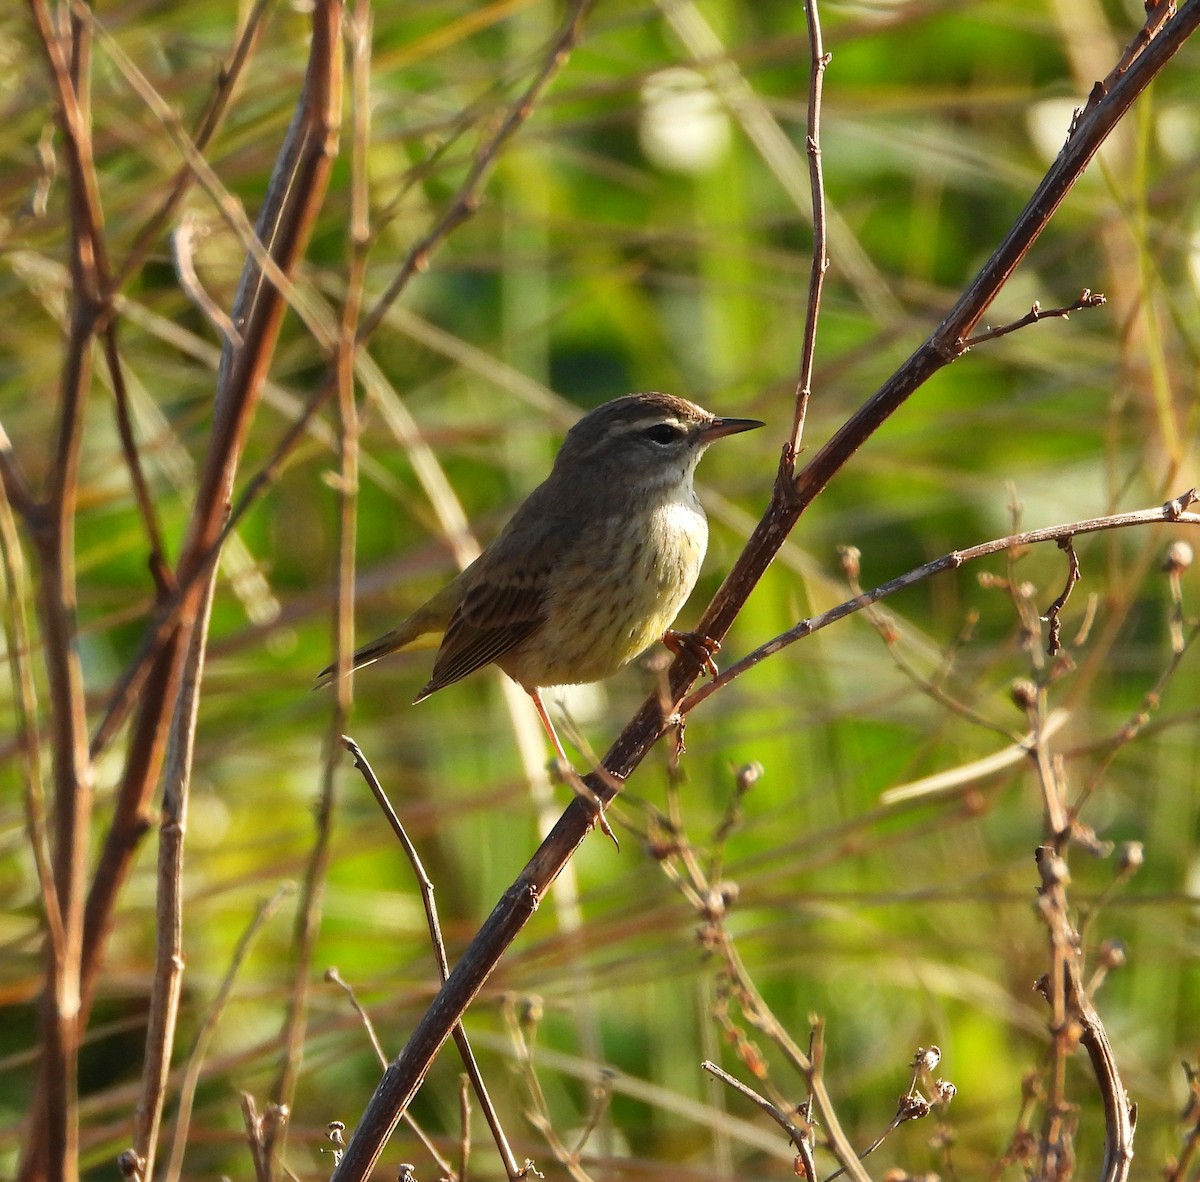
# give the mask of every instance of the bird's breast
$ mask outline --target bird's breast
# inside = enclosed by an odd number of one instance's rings
[[[526,687],[589,682],[608,677],[658,640],[676,617],[695,585],[707,546],[708,526],[702,510],[693,497],[673,499],[620,515],[608,515],[594,522],[576,538],[565,540],[547,601],[547,619],[537,632],[499,662],[508,674]]]

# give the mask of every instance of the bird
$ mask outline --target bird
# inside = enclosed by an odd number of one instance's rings
[[[707,518],[694,490],[694,473],[704,451],[717,439],[764,426],[760,420],[720,417],[683,398],[657,392],[620,396],[589,411],[569,430],[546,480],[529,494],[500,533],[473,562],[395,628],[353,652],[350,666],[356,671],[430,633],[444,632],[429,679],[414,704],[493,663],[527,691],[558,757],[570,766],[540,694],[544,687],[606,680],[661,638],[674,650],[699,646],[710,664],[714,642],[669,629],[696,584],[708,539]],[[317,686],[331,683],[338,670],[333,663],[318,675]]]

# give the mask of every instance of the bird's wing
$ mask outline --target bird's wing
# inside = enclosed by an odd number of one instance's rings
[[[498,659],[531,634],[546,619],[546,596],[549,583],[547,570],[539,565],[517,567],[503,562],[493,562],[472,583],[451,619],[436,658],[430,680],[418,697],[417,701]]]

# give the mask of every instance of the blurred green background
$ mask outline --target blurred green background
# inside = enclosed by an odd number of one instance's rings
[[[1048,1011],[1031,986],[1048,967],[1047,936],[1033,909],[1041,797],[1024,762],[903,806],[880,806],[881,792],[1003,751],[1027,723],[1008,695],[1014,677],[1041,677],[1066,721],[1052,741],[1073,792],[1100,778],[1082,816],[1105,841],[1146,843],[1146,867],[1090,917],[1086,944],[1123,940],[1129,960],[1096,995],[1139,1117],[1137,1170],[1147,1177],[1177,1150],[1186,1061],[1200,1058],[1200,678],[1186,653],[1144,730],[1107,763],[1110,742],[1171,665],[1172,593],[1159,563],[1180,530],[1160,527],[1081,538],[1082,580],[1063,614],[1067,659],[1046,670],[1004,587],[980,585],[980,572],[1028,584],[1043,611],[1063,586],[1066,561],[1053,546],[924,582],[888,603],[897,656],[862,615],[781,653],[702,705],[689,721],[678,808],[703,861],[744,762],[764,767],[725,851],[724,875],[741,889],[728,922],[749,970],[778,1017],[803,1044],[813,1013],[826,1022],[828,1086],[856,1146],[887,1126],[916,1046],[937,1043],[959,1095],[946,1114],[954,1170],[978,1178],[1003,1154],[1018,1119],[1023,1076],[1046,1066]],[[681,624],[694,622],[765,505],[788,428],[811,256],[804,145],[808,55],[801,5],[763,0],[607,0],[587,20],[582,43],[496,171],[479,212],[454,235],[368,343],[387,388],[363,402],[357,637],[381,633],[451,576],[451,549],[397,425],[410,415],[483,542],[546,472],[565,428],[583,410],[627,390],[663,389],[769,426],[711,451],[699,474],[713,529],[706,571]],[[1188,46],[1129,116],[986,317],[994,325],[1101,290],[1107,306],[1038,325],[973,351],[925,386],[819,497],[726,640],[725,663],[847,594],[836,547],[858,546],[867,587],[944,553],[1012,530],[1156,505],[1196,483],[1200,260],[1198,46]],[[827,70],[822,126],[831,251],[806,444],[818,447],[932,329],[1020,211],[1090,89],[1142,23],[1142,5],[1004,0],[970,3],[825,3]],[[599,1068],[617,1073],[582,1162],[594,1178],[784,1177],[792,1156],[776,1128],[698,1069],[706,1056],[748,1079],[716,1022],[717,961],[696,942],[698,918],[641,840],[668,794],[665,743],[644,762],[612,817],[622,850],[593,835],[471,1010],[468,1026],[519,1154],[564,1177],[535,1127],[503,1015],[504,994],[542,998],[535,1063],[553,1125],[568,1145],[587,1121]],[[215,603],[187,839],[186,979],[178,1059],[201,1021],[258,901],[304,873],[333,697],[308,690],[329,659],[338,505],[332,411],[238,530]],[[432,661],[429,652],[398,656],[357,676],[351,732],[367,752],[427,861],[453,961],[568,798],[532,793],[496,672],[474,677],[411,709]],[[548,3],[434,1],[372,12],[369,294],[383,291],[404,254],[453,196],[476,151],[540,63],[562,12]],[[325,1122],[353,1123],[380,1073],[344,993],[319,978],[331,964],[353,985],[394,1055],[428,1000],[436,980],[413,877],[349,761],[342,776],[303,1068],[287,1159],[301,1177],[323,1176]],[[67,256],[62,179],[33,213],[51,97],[27,16],[12,5],[0,18],[0,418],[30,479],[43,481],[52,451]],[[209,429],[218,334],[181,291],[165,240],[126,287],[120,335],[157,508],[176,554]],[[110,392],[97,379],[88,413],[77,549],[84,671],[97,719],[113,680],[136,653],[153,595],[116,438]],[[237,1093],[268,1091],[293,974],[288,906],[254,944],[206,1060],[185,1161],[186,1176],[248,1175]],[[123,897],[83,1062],[82,1119],[88,1178],[115,1178],[114,1155],[128,1143],[153,949],[154,837]],[[1,723],[0,1176],[14,1168],[32,1073],[42,931],[13,734]],[[93,89],[96,151],[111,254],[121,260],[179,164],[176,148],[98,44]],[[142,1],[105,6],[103,25],[190,127],[235,34],[239,6]],[[278,6],[208,160],[254,215],[303,75],[307,18]],[[319,346],[290,315],[243,462],[243,483],[266,459],[325,370]],[[304,275],[336,307],[345,293],[351,141],[348,125]],[[637,665],[570,705],[589,744],[601,753],[655,682]],[[198,188],[186,205],[202,232],[195,266],[208,293],[228,308],[242,254]],[[458,1140],[458,1060],[444,1050],[413,1111],[451,1153]],[[950,1173],[930,1120],[893,1133],[870,1163]],[[1103,1153],[1096,1089],[1082,1055],[1067,1076],[1085,1173]],[[1085,910],[1113,880],[1115,861],[1074,853],[1072,901]],[[386,1159],[437,1169],[402,1129]],[[502,1176],[476,1114],[475,1176]],[[100,822],[121,762],[121,743],[99,767]],[[767,1050],[773,1084],[798,1103],[802,1084]],[[1195,615],[1196,574],[1182,576],[1183,615]],[[0,719],[14,716],[10,678],[1,678]]]

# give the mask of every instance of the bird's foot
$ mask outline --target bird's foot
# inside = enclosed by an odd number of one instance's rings
[[[619,853],[620,849],[619,841],[606,818],[606,806],[611,797],[594,788],[565,760],[557,759],[549,765],[561,782],[566,784],[578,795],[590,802],[594,810],[593,815],[596,827],[611,840]],[[620,790],[621,780],[605,769],[601,767],[596,770],[601,779],[606,782],[613,795]]]
[[[685,651],[699,661],[704,672],[714,678],[718,676],[719,670],[713,658],[721,649],[721,642],[711,637],[695,632],[686,632],[667,629],[662,638],[662,643],[676,656]]]
[[[618,838],[608,822],[604,805],[598,798],[594,798],[598,807],[596,815],[596,823],[601,832],[611,840],[617,852],[620,853],[620,846]]]

